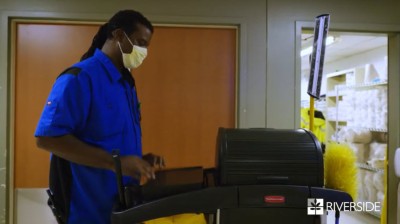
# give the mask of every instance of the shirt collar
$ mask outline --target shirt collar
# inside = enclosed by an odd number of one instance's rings
[[[110,78],[113,82],[119,81],[122,77],[121,73],[119,71],[108,56],[98,49],[96,49],[94,55],[95,58],[101,62],[104,67],[105,67]]]

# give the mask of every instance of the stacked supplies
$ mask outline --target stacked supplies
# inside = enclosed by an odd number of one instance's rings
[[[363,128],[342,127],[337,133],[335,137],[337,141],[346,143],[353,151],[357,158],[357,163],[367,165],[378,170],[384,168],[387,146],[386,142],[387,140],[385,133],[373,133],[367,129]],[[375,202],[379,202],[383,203],[384,195],[384,173],[381,171],[374,172],[374,171],[359,169],[358,176],[358,183],[359,183],[357,192],[360,199],[364,201]]]
[[[339,109],[345,111],[349,114],[346,116],[349,126],[368,128],[377,129],[387,129],[387,104],[388,106],[387,97],[387,86],[380,86],[373,89],[364,89],[348,91],[347,95],[343,97],[343,102],[342,107]]]
[[[369,153],[367,157],[365,153],[363,156],[365,156],[365,163],[374,168],[383,170],[373,172],[368,170],[362,170],[359,174],[359,180],[362,185],[360,185],[358,191],[359,197],[366,201],[373,202],[380,202],[382,206],[384,201],[385,189],[384,172],[383,172],[385,161],[386,156],[387,144],[385,143],[372,142],[369,146]]]

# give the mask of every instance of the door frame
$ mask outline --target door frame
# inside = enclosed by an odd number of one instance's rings
[[[387,192],[385,196],[387,196],[387,223],[397,223],[397,217],[397,204],[397,189],[399,182],[394,171],[394,160],[393,160],[395,151],[400,145],[400,101],[397,99],[400,94],[400,30],[400,26],[396,25],[372,24],[333,23],[330,24],[330,30],[342,32],[351,32],[372,33],[387,34],[388,38],[388,152],[388,159]],[[314,22],[306,21],[296,21],[295,30],[295,83],[297,87],[299,87],[295,93],[295,111],[300,111],[300,103],[301,95],[300,91],[301,81],[301,59],[300,55],[301,47],[301,35],[303,29],[314,29]],[[295,112],[295,123],[296,127],[300,127],[300,116]]]

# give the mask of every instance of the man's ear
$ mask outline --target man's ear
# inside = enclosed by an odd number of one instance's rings
[[[112,33],[113,39],[117,41],[122,42],[125,37],[124,32],[121,28],[118,28],[112,31]]]

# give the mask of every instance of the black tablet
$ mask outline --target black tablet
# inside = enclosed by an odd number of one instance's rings
[[[203,167],[186,167],[182,168],[164,169],[160,170],[155,173],[156,177],[154,180],[151,180],[141,187],[142,197],[143,201],[149,201],[172,195],[188,192],[196,190],[201,189],[203,185]]]

